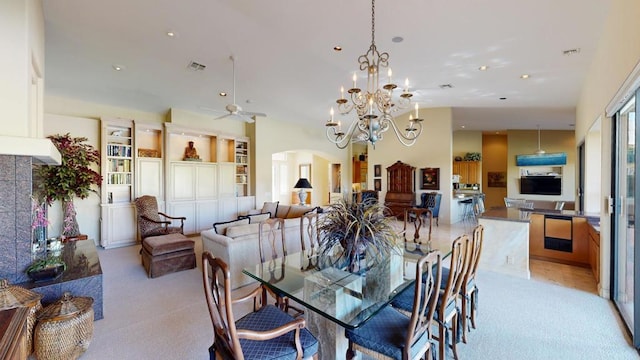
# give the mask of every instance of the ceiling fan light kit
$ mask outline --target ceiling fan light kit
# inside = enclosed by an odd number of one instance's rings
[[[233,87],[232,91],[233,101],[232,103],[225,106],[225,110],[229,113],[218,117],[213,120],[216,120],[225,118],[229,118],[244,121],[248,123],[252,123],[255,122],[255,117],[257,116],[266,117],[266,113],[243,111],[241,107],[236,103],[236,86],[235,63],[235,58],[232,54],[229,58],[233,65]],[[213,111],[217,111],[219,110],[208,109]]]

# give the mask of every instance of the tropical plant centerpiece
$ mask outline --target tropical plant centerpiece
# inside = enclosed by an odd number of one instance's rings
[[[393,218],[386,216],[386,207],[375,199],[369,199],[361,203],[350,202],[343,199],[338,202],[330,205],[323,213],[318,225],[320,236],[319,242],[320,254],[323,259],[336,259],[335,263],[346,264],[347,271],[358,272],[365,270],[366,266],[380,261],[388,256],[396,247],[397,234],[392,225]]]
[[[63,135],[59,134],[48,136],[61,154],[62,162],[60,166],[50,165],[39,166],[34,172],[34,184],[37,197],[44,200],[49,206],[55,201],[61,201],[64,216],[63,221],[62,238],[68,238],[80,236],[79,226],[76,217],[76,212],[73,200],[77,197],[81,199],[87,198],[91,192],[98,193],[93,187],[99,187],[103,181],[99,173],[92,169],[92,165],[100,165],[100,153],[92,145],[84,143],[89,139],[82,137],[72,137],[68,133]]]

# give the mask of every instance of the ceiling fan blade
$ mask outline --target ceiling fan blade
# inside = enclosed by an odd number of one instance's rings
[[[207,107],[205,107],[201,106],[200,109],[212,112],[221,113],[228,113],[228,111],[224,110],[215,109]]]
[[[235,116],[237,117],[237,118],[248,123],[254,123],[255,121],[254,119],[250,117],[245,114],[239,114]]]
[[[243,115],[252,116],[256,116],[265,117],[268,116],[264,113],[256,112],[243,111],[240,111],[239,114]]]
[[[214,118],[214,120],[217,120],[232,116],[234,115],[232,114],[227,114]]]

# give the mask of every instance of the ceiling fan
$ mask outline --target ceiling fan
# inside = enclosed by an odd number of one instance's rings
[[[232,61],[233,67],[233,103],[226,105],[225,109],[229,113],[218,117],[213,120],[216,120],[226,118],[230,118],[244,121],[248,123],[252,123],[255,121],[253,117],[258,116],[266,117],[266,114],[257,112],[253,112],[243,111],[241,107],[236,104],[235,89],[236,80],[235,73],[235,59],[233,55],[228,58]],[[221,112],[220,110],[204,108],[211,111]]]

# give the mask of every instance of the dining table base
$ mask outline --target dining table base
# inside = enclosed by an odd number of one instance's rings
[[[313,311],[306,311],[306,327],[317,339],[319,343],[319,355],[318,359],[344,359],[348,348],[348,341],[345,335],[345,328]]]

